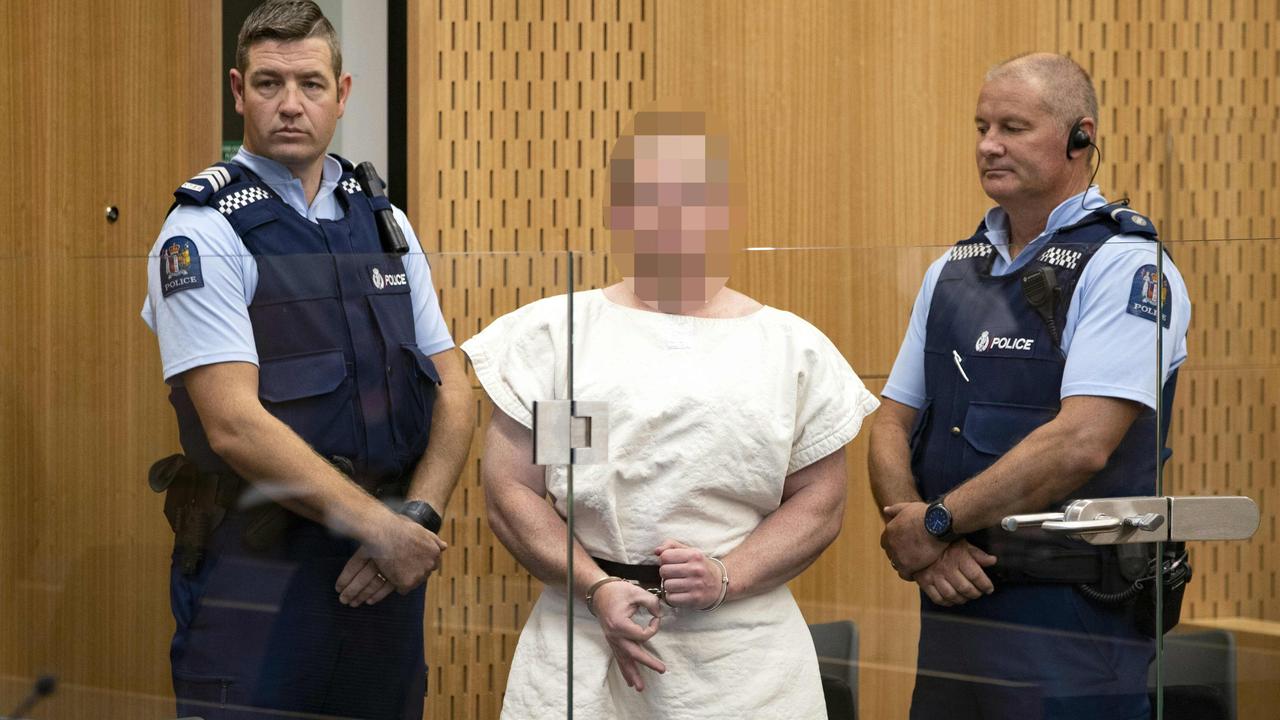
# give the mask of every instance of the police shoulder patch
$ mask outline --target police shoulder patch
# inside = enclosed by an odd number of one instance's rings
[[[1143,266],[1137,270],[1133,278],[1126,309],[1127,313],[1155,322],[1158,318],[1164,328],[1170,328],[1170,309],[1171,305],[1170,288],[1167,277],[1159,277],[1155,264]]]
[[[161,247],[158,259],[160,264],[160,279],[163,297],[168,297],[175,293],[204,286],[199,255],[196,243],[186,236],[174,236],[165,241]]]

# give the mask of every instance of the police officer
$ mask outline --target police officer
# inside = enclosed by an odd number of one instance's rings
[[[1064,56],[1030,53],[991,69],[977,101],[976,157],[981,187],[996,203],[972,237],[957,244],[928,268],[872,432],[869,465],[872,488],[886,523],[881,544],[900,577],[917,582],[923,599],[918,671],[911,718],[1063,718],[1124,719],[1149,717],[1145,680],[1155,644],[1138,629],[1134,602],[1115,599],[1128,578],[1117,576],[1116,551],[1044,534],[1024,537],[996,528],[1003,515],[1053,510],[1072,498],[1153,494],[1159,405],[1170,401],[1177,367],[1184,361],[1190,306],[1182,278],[1166,255],[1158,276],[1155,233],[1150,221],[1121,203],[1108,203],[1089,182],[1099,112],[1088,73]],[[1158,324],[1162,327],[1164,393],[1154,380]]]
[[[152,252],[144,318],[156,333],[186,458],[158,473],[160,487],[169,486],[165,511],[179,536],[170,582],[176,626],[170,655],[179,714],[213,718],[279,717],[281,711],[363,718],[421,718],[426,676],[423,653],[424,582],[441,560],[440,518],[466,456],[474,421],[470,388],[438,306],[425,256],[403,213],[392,212],[410,247],[406,255],[384,253],[374,213],[392,208],[360,186],[348,161],[325,152],[351,93],[352,77],[342,72],[337,34],[316,5],[308,0],[272,0],[259,6],[243,24],[230,81],[237,111],[245,117],[244,144],[231,163],[218,163],[182,184]]]

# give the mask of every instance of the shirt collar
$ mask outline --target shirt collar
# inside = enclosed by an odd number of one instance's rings
[[[306,205],[301,180],[293,176],[292,172],[282,164],[269,158],[252,153],[241,146],[231,161],[247,168],[263,180],[292,207],[303,215],[310,215]],[[320,187],[312,203],[313,206],[328,195],[332,193],[342,174],[342,168],[337,159],[330,155],[325,155],[322,170]]]
[[[1063,201],[1050,213],[1045,227],[1041,233],[1021,251],[1015,261],[1020,260],[1036,247],[1044,243],[1048,237],[1059,229],[1080,221],[1093,210],[1107,204],[1097,185],[1091,185],[1086,190]],[[999,205],[988,210],[985,217],[985,225],[987,229],[987,239],[997,250],[1006,263],[1011,262],[1008,253],[1008,215]]]

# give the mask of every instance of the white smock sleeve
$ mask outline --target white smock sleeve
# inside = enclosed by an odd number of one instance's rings
[[[558,350],[567,342],[563,329],[566,323],[563,296],[538,301],[496,319],[485,329],[462,344],[461,348],[470,359],[480,384],[498,409],[526,427],[532,428],[533,419],[532,410],[534,400],[555,400],[555,378],[568,349]]]
[[[838,450],[854,439],[860,430],[865,417],[879,407],[879,401],[867,388],[829,338],[809,325],[810,337],[803,344],[802,364],[797,392],[796,419],[790,462],[787,471],[789,475]]]

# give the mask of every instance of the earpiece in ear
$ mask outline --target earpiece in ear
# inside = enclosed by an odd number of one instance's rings
[[[1082,127],[1083,117],[1074,123],[1069,133],[1066,155],[1069,160],[1072,156],[1072,152],[1076,150],[1081,150],[1090,147],[1093,143],[1092,139]]]

